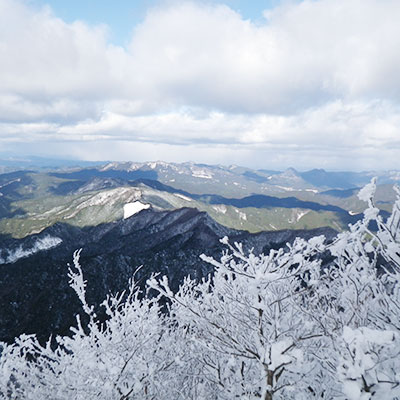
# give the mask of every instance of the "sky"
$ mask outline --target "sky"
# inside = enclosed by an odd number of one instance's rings
[[[192,1],[156,0],[0,0],[0,153],[20,156],[31,155],[63,159],[135,161],[159,160],[179,162],[190,161],[213,164],[238,164],[255,168],[278,169],[293,167],[298,169],[323,168],[330,170],[368,170],[399,169],[400,139],[400,0],[267,0],[263,1],[229,0]]]

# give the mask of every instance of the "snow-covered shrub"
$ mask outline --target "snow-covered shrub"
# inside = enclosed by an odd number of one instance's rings
[[[203,366],[203,377],[219,389],[217,399],[248,398],[308,399],[314,393],[312,377],[318,366],[312,355],[312,349],[318,346],[323,332],[309,313],[304,312],[308,294],[319,281],[320,262],[312,256],[324,248],[323,236],[307,241],[297,239],[287,252],[273,250],[266,256],[245,255],[241,245],[236,243],[233,247],[224,237],[228,250],[219,262],[204,256],[204,260],[213,264],[215,268],[214,275],[198,283],[187,278],[176,294],[170,291],[166,277],[160,280],[152,279],[148,284],[171,300],[171,315],[180,326],[185,326],[197,348],[199,361]]]
[[[58,348],[53,349],[50,340],[46,346],[41,346],[35,337],[23,335],[12,346],[6,346],[0,361],[0,393],[7,399],[7,393],[12,394],[11,398],[39,400],[40,399],[144,399],[163,398],[167,394],[165,382],[171,379],[169,375],[175,362],[176,353],[175,349],[176,339],[175,334],[160,311],[157,298],[140,298],[133,281],[126,292],[113,296],[109,296],[103,303],[108,320],[99,326],[92,306],[87,305],[85,294],[85,283],[79,263],[79,251],[74,254],[74,270],[70,269],[71,286],[76,292],[89,319],[89,325],[84,329],[78,317],[76,327],[72,328],[72,336],[57,337]],[[180,398],[174,395],[169,398]]]
[[[350,226],[348,231],[339,234],[336,239],[328,248],[335,258],[335,266],[325,271],[316,291],[317,305],[315,312],[326,330],[326,335],[332,343],[329,357],[325,363],[325,368],[333,374],[339,384],[337,388],[338,392],[335,397],[349,400],[382,399],[396,399],[400,394],[400,375],[397,371],[400,367],[400,231],[400,191],[396,186],[397,198],[390,217],[384,221],[374,203],[376,184],[374,180],[359,192],[359,198],[368,204],[362,220]],[[375,224],[375,229],[370,228]]]

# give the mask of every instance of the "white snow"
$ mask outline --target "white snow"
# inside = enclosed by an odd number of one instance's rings
[[[295,347],[289,351],[287,350],[291,348],[292,343],[287,338],[286,340],[282,340],[271,344],[270,359],[270,363],[269,368],[273,370],[279,366],[285,364],[292,362],[296,360],[302,360],[302,351]]]
[[[275,186],[283,190],[288,191],[295,191],[296,189],[291,187],[287,187],[278,185]]]
[[[358,194],[358,198],[363,201],[368,202],[373,196],[376,190],[376,178],[373,178],[370,183],[365,186],[360,190]]]
[[[197,172],[193,172],[192,175],[194,177],[204,179],[212,179],[212,176],[208,174],[204,173]]]
[[[301,218],[309,212],[309,210],[303,211],[304,210],[293,209],[292,212],[291,216],[288,220],[288,224],[289,222],[290,224],[298,222]]]
[[[309,210],[305,211],[299,211],[296,217],[296,222],[298,222],[302,217],[308,213],[309,213]]]
[[[99,170],[101,171],[105,171],[119,167],[117,163],[109,163],[104,166],[104,167]]]
[[[0,185],[0,188],[2,188],[11,184],[15,182],[20,182],[21,180],[22,179],[19,178],[15,179],[5,183],[6,184]]]
[[[191,200],[192,202],[192,199],[184,195],[178,193],[174,193],[174,195],[182,199],[190,202]]]
[[[348,211],[349,215],[353,216],[359,214],[357,212],[353,211]]]
[[[206,171],[205,169],[200,169],[191,167],[192,176],[194,177],[204,179],[212,179],[212,177],[213,177],[211,173]]]
[[[118,198],[131,192],[137,192],[136,189],[122,187],[107,191],[103,191],[99,193],[92,196],[89,200],[82,203],[76,208],[80,208],[79,209],[92,206],[110,204],[108,203],[114,204],[118,199]]]
[[[43,238],[38,239],[30,249],[23,249],[21,245],[15,250],[6,250],[6,252],[9,255],[5,258],[0,257],[0,264],[13,263],[22,258],[27,257],[40,251],[47,250],[57,246],[63,241],[60,238],[47,235]],[[0,251],[0,255],[4,252]]]
[[[239,218],[243,220],[247,220],[247,215],[243,212],[239,211],[241,210],[235,209],[235,212],[239,214]]]
[[[224,214],[227,212],[227,207],[224,205],[214,205],[216,206],[212,206],[212,207],[216,212]]]
[[[74,218],[80,211],[93,206],[105,206],[110,207],[122,203],[135,201],[141,197],[141,191],[135,188],[120,187],[94,194],[83,196],[71,204],[68,208],[57,207],[61,209],[54,215],[60,215],[65,214],[62,219],[67,219]],[[36,218],[41,219],[48,213],[57,211],[57,208],[36,216]]]
[[[132,203],[128,203],[124,205],[124,219],[126,219],[139,212],[142,210],[147,209],[150,207],[150,204],[144,204],[139,201],[136,201]]]
[[[135,163],[131,163],[128,169],[128,171],[135,171],[141,168],[142,165],[140,164]]]

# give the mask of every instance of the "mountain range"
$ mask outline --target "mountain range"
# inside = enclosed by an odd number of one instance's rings
[[[291,168],[285,171],[254,170],[236,166],[213,166],[189,163],[179,164],[160,162],[138,163],[114,163],[74,167],[65,166],[49,169],[45,166],[31,169],[7,167],[9,172],[0,174],[0,310],[0,341],[13,341],[15,337],[23,333],[36,333],[42,341],[55,334],[67,334],[80,308],[79,300],[69,286],[68,271],[75,250],[82,248],[81,263],[88,284],[87,293],[89,303],[96,305],[100,319],[102,315],[99,305],[109,293],[124,290],[133,275],[141,289],[153,272],[168,275],[172,288],[176,289],[186,275],[198,279],[212,273],[212,267],[199,259],[201,253],[219,259],[225,246],[220,243],[221,237],[228,236],[232,242],[239,242],[256,254],[283,247],[298,237],[308,238],[318,235],[325,235],[329,241],[342,229],[361,218],[365,204],[356,196],[361,186],[370,181],[372,175],[380,175],[376,201],[383,216],[387,215],[394,197],[393,184],[400,180],[400,171],[379,173],[328,172],[323,170],[299,172]]]
[[[227,227],[255,232],[267,230],[294,229],[308,229],[325,226],[329,226],[339,231],[358,218],[366,205],[357,198],[357,193],[362,185],[369,182],[374,173],[330,172],[319,170],[300,172],[293,169],[282,171],[253,170],[235,166],[224,167],[190,163],[180,164],[160,162],[143,163],[111,163],[100,166],[84,168],[66,168],[49,171],[37,170],[22,170],[0,174],[0,231],[18,238],[37,233],[57,222],[65,222],[79,227],[90,226],[115,221],[124,217],[124,205],[137,202],[158,210],[171,210],[183,207],[192,207],[206,212],[219,223]],[[391,171],[379,174],[379,185],[377,193],[377,205],[384,212],[389,210],[395,194],[390,186],[400,179],[400,172]]]

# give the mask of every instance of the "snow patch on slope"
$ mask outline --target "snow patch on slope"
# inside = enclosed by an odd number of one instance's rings
[[[235,212],[238,213],[239,217],[239,219],[247,221],[245,220],[247,220],[247,216],[246,213],[242,212],[237,209],[235,209]]]
[[[182,199],[190,202],[191,200],[192,202],[192,199],[184,195],[178,193],[174,193],[174,195]]]
[[[191,170],[192,174],[193,177],[205,179],[212,179],[213,177],[212,173],[204,169],[194,168],[192,166]]]
[[[287,187],[278,185],[275,185],[276,187],[281,189],[285,191],[295,191],[296,189],[291,187]]]
[[[292,224],[298,222],[304,216],[309,213],[309,210],[293,209],[292,212],[291,216],[288,220],[289,223]]]
[[[212,206],[212,207],[216,212],[224,214],[227,212],[227,207],[224,205],[214,205],[216,206]]]
[[[15,250],[0,250],[0,264],[14,263],[18,260],[22,258],[27,257],[40,251],[47,250],[57,246],[62,242],[61,238],[48,236],[38,239],[30,249],[23,249],[21,245]],[[3,253],[9,254],[3,258]]]
[[[136,214],[142,210],[147,209],[150,207],[150,204],[144,204],[139,201],[136,201],[132,203],[128,203],[124,205],[124,219],[126,219]]]

